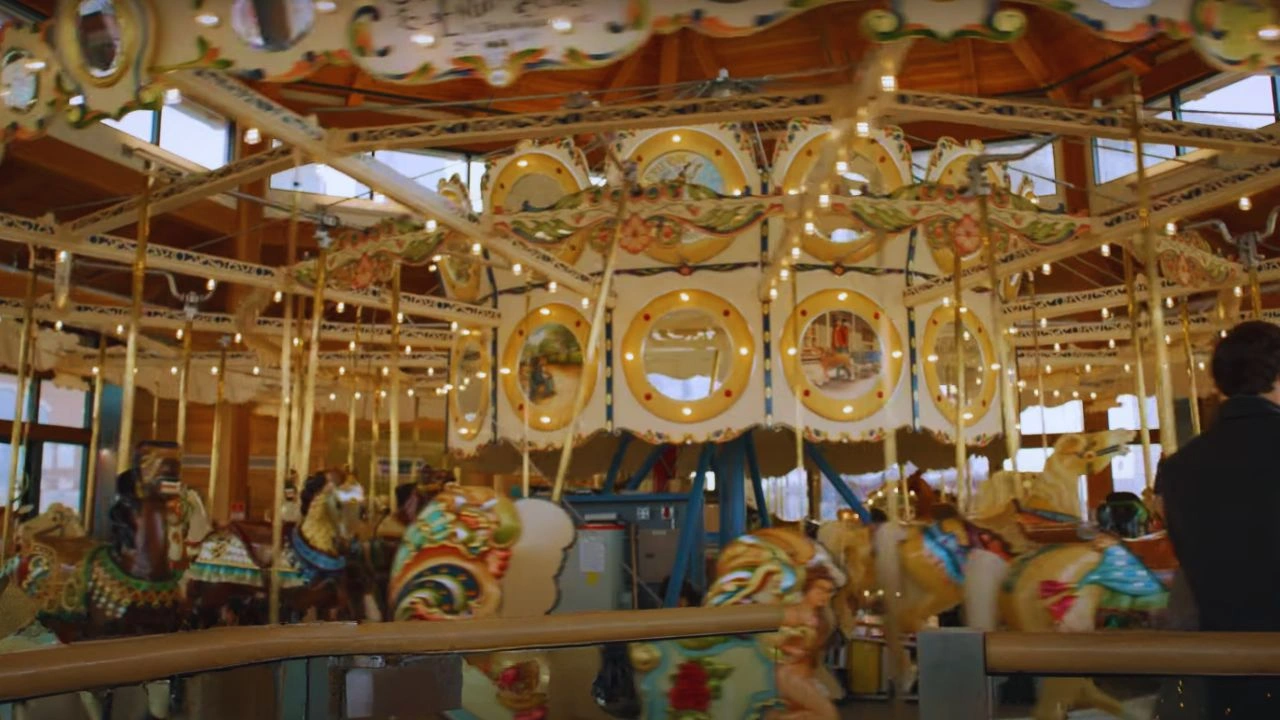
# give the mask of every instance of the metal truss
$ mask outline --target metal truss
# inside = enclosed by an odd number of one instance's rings
[[[311,296],[312,290],[290,281],[278,270],[264,265],[153,244],[147,246],[147,267],[221,282]],[[130,266],[136,255],[136,242],[130,239],[98,234],[76,239],[43,221],[0,212],[0,239],[66,251],[74,255],[97,258]],[[495,309],[433,296],[402,294],[401,309],[405,314],[454,322],[469,326],[497,327],[501,316]],[[326,300],[390,311],[390,299],[376,289],[360,291],[326,289]]]
[[[443,374],[447,369],[448,353],[438,352],[417,352],[409,354],[377,352],[364,353],[323,352],[318,355],[319,367],[349,369],[354,372],[361,368],[372,368],[375,373],[381,372],[382,368],[397,367],[401,369],[429,369]],[[251,370],[256,367],[261,372],[263,363],[260,354],[250,351],[228,352],[226,359],[228,367]],[[221,361],[220,352],[197,352],[191,354],[191,362],[194,367],[215,366]],[[143,354],[138,357],[138,365],[145,366],[176,368],[171,357]],[[97,352],[85,352],[80,355],[80,360],[93,361],[97,359]]]
[[[348,155],[349,149],[332,147],[327,141],[327,133],[301,116],[262,96],[228,74],[210,70],[189,70],[168,74],[166,82],[239,120],[252,123],[264,132],[298,148],[317,160],[357,180],[417,213],[436,220],[514,262],[518,262],[577,293],[589,295],[592,285],[590,277],[554,256],[516,238],[494,237],[472,211],[456,206],[447,199],[370,157]]]
[[[887,110],[895,120],[926,120],[1002,129],[1127,140],[1132,138],[1133,133],[1127,109],[1072,108],[1015,100],[903,91],[895,94]],[[1144,139],[1147,143],[1175,145],[1268,155],[1280,155],[1280,136],[1263,129],[1255,130],[1143,117],[1141,125]]]
[[[1196,215],[1235,201],[1240,197],[1256,195],[1280,185],[1280,157],[1240,169],[1224,171],[1213,179],[1159,195],[1152,199],[1150,220],[1155,232],[1168,222]],[[1103,244],[1127,242],[1140,233],[1141,227],[1137,207],[1129,207],[1095,219],[1093,234],[1078,239],[1047,247],[1024,247],[1002,257],[999,262],[998,275],[1004,278],[1095,249]],[[912,286],[904,291],[904,303],[908,308],[938,301],[952,292],[953,282],[949,276]],[[979,263],[962,271],[961,285],[966,289],[987,285],[987,268]]]
[[[293,150],[285,145],[264,152],[251,155],[208,172],[188,175],[158,187],[150,195],[149,202],[150,212],[157,215],[175,210],[202,199],[234,188],[238,186],[293,167]],[[143,197],[139,195],[63,224],[63,229],[76,236],[108,232],[136,222]]]

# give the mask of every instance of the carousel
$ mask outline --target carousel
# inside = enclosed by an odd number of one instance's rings
[[[116,638],[255,625],[520,619],[532,626],[557,614],[700,606],[781,605],[783,622],[767,632],[466,656],[456,700],[429,717],[714,719],[914,716],[914,634],[940,624],[1063,633],[1166,626],[1175,562],[1153,491],[1156,460],[1198,432],[1218,401],[1206,368],[1216,339],[1242,319],[1268,319],[1280,263],[1266,253],[1280,209],[1280,143],[1275,134],[1280,9],[1240,0],[938,2],[934,0],[490,2],[251,0],[0,1],[0,389],[12,393],[0,559],[2,645],[16,657]],[[1101,688],[1088,678],[1042,678],[1023,715],[1051,719],[1088,707],[1116,717],[1150,717],[1164,698]],[[47,485],[48,442],[74,442],[46,418],[46,396],[59,388],[84,395],[81,482],[64,503]],[[216,691],[176,677],[145,683],[150,717],[218,717]],[[73,712],[112,718],[113,693],[86,686]],[[74,717],[12,696],[23,717]],[[1065,406],[1082,420],[1055,432],[1048,419]],[[1131,451],[1140,456],[1128,486],[1114,472]],[[1107,422],[1128,397],[1137,422]]]

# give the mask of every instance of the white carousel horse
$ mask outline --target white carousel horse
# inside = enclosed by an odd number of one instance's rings
[[[1135,434],[1132,430],[1110,430],[1086,434],[1068,434],[1059,438],[1041,473],[1017,473],[1000,470],[979,486],[975,499],[973,515],[978,518],[1004,511],[1013,501],[1018,500],[1026,507],[1079,517],[1079,477],[1100,471],[1108,466],[1113,458],[1126,454]]]

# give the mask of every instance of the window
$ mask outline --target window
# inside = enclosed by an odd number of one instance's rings
[[[41,464],[39,470],[40,483],[38,512],[43,512],[56,502],[77,511],[81,508],[81,499],[85,476],[87,448],[81,445],[46,442],[42,444]]]
[[[1061,405],[1043,408],[1044,428],[1041,424],[1042,414],[1042,406],[1033,406],[1023,409],[1020,416],[1021,432],[1025,435],[1054,434],[1084,431],[1084,420],[1083,401],[1073,400]]]
[[[1129,445],[1129,451],[1127,455],[1115,457],[1111,463],[1113,491],[1117,492],[1126,491],[1134,493],[1140,496],[1146,487],[1146,478],[1142,455],[1142,448],[1141,444]],[[1161,456],[1161,446],[1157,443],[1151,443],[1150,461],[1153,472]]]
[[[484,199],[482,189],[483,179],[486,169],[486,164],[484,161],[472,160],[469,167],[470,171],[468,186],[468,192],[475,212],[482,212],[484,209]]]
[[[300,192],[311,193],[346,198],[370,197],[370,191],[368,187],[348,176],[325,165],[310,164],[277,173],[272,176],[270,186],[274,189],[293,191],[296,180]]]
[[[1276,110],[1271,76],[1254,75],[1215,89],[1212,83],[1181,91],[1179,97],[1181,101],[1178,106],[1180,119],[1189,122],[1213,125],[1257,129],[1276,122]]]
[[[15,375],[9,374],[0,374],[0,420],[12,421],[14,419],[17,390],[17,379]],[[30,420],[29,404],[24,402],[23,409],[23,421]],[[29,398],[31,392],[29,384],[27,392]]]
[[[1048,459],[1053,453],[1053,448],[1028,447],[1019,449],[1016,458],[1019,472],[1042,472]],[[1006,458],[1003,463],[1003,470],[1013,470],[1012,461]]]
[[[8,502],[9,492],[9,482],[10,478],[9,474],[11,458],[11,446],[6,442],[0,442],[0,508],[3,504]],[[20,477],[25,474],[25,450],[19,457],[19,462],[17,468]],[[18,485],[21,489],[22,484]]]
[[[1024,178],[1029,178],[1032,182],[1035,194],[1039,196],[1055,195],[1058,191],[1056,180],[1055,143],[1049,143],[1022,160],[1010,162],[1007,167],[1010,180],[1010,189],[1016,192],[1020,188]],[[1004,154],[1012,154],[1028,150],[1036,144],[1035,140],[1013,141],[992,143],[987,146],[988,150]]]
[[[37,419],[38,424],[84,429],[87,425],[86,409],[87,405],[87,393],[82,390],[58,388],[52,381],[42,379],[40,386]]]
[[[176,105],[165,105],[162,110],[158,145],[163,149],[211,169],[220,167],[227,162],[230,152],[230,139],[229,124],[226,119],[191,103],[184,102]]]
[[[912,174],[918,181],[923,181],[929,168],[930,157],[932,153],[932,149],[918,149],[911,152]]]
[[[1121,140],[1102,138],[1094,138],[1096,183],[1103,184],[1133,174],[1137,172],[1137,160],[1135,156],[1134,143],[1129,140]],[[1143,168],[1149,168],[1157,164],[1173,158],[1178,154],[1174,145],[1144,144]],[[1155,116],[1168,120],[1172,113],[1164,112]]]
[[[782,476],[762,478],[764,493],[769,512],[776,518],[788,522],[803,519],[808,513],[807,474],[799,468]],[[751,493],[748,497],[754,502],[754,497]]]
[[[1108,409],[1108,425],[1110,429],[1118,429],[1139,430],[1140,426],[1137,399],[1134,395],[1124,395],[1117,398],[1118,406]],[[1146,404],[1147,421],[1149,429],[1159,429],[1159,415],[1155,396],[1148,396]]]
[[[154,142],[155,122],[156,118],[154,110],[138,110],[127,114],[118,121],[109,119],[102,122],[107,125],[148,143]]]

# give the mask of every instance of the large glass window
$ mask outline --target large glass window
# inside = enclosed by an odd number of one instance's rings
[[[1117,406],[1108,409],[1108,425],[1110,429],[1140,430],[1140,421],[1137,398],[1133,395],[1121,395],[1117,400]],[[1155,396],[1149,396],[1146,401],[1146,409],[1148,429],[1159,429],[1159,415]]]
[[[0,442],[0,508],[8,501],[10,480],[11,445],[6,442]],[[19,461],[17,469],[20,478],[25,475],[25,451],[19,454]],[[21,480],[18,487],[22,487]]]
[[[296,180],[298,184],[297,190],[303,192],[346,198],[370,197],[370,191],[368,187],[347,175],[325,165],[317,164],[309,164],[274,174],[271,179],[271,188],[292,191]]]
[[[1126,491],[1141,496],[1146,486],[1146,477],[1141,444],[1129,445],[1129,454],[1114,458],[1111,463],[1113,491],[1117,492]],[[1158,464],[1162,452],[1160,443],[1152,443],[1149,461],[1153,471]]]
[[[17,392],[17,379],[15,375],[9,374],[0,374],[0,420],[12,421],[14,419],[15,403]],[[23,421],[30,420],[30,411],[28,405],[25,401],[23,407]],[[30,398],[30,385],[28,385],[27,392]]]
[[[230,152],[230,139],[229,124],[226,119],[191,103],[164,106],[161,112],[159,147],[210,169],[221,167],[227,162]]]
[[[1023,409],[1020,415],[1021,432],[1025,435],[1054,434],[1084,431],[1084,418],[1083,401],[1073,400],[1060,405],[1047,407],[1033,406]]]
[[[1181,119],[1189,122],[1223,126],[1257,129],[1276,122],[1272,77],[1268,75],[1254,75],[1223,86],[1208,83],[1181,91],[1178,108]]]
[[[82,429],[86,427],[87,393],[82,390],[59,388],[51,380],[41,380],[37,421],[41,424]]]
[[[39,504],[38,511],[42,512],[54,504],[58,503],[78,511],[81,507],[81,501],[86,462],[86,448],[80,445],[46,442],[42,446],[40,474]]]
[[[104,124],[126,133],[134,137],[149,143],[154,142],[155,120],[155,112],[150,110],[138,110],[125,115],[119,120],[103,120]]]
[[[1103,138],[1095,138],[1094,143],[1095,171],[1096,183],[1101,184],[1137,173],[1137,159],[1135,153],[1135,146],[1132,141]],[[1173,145],[1144,144],[1143,166],[1148,168],[1177,156],[1177,150]],[[1160,113],[1157,117],[1169,118],[1172,113]]]
[[[1058,192],[1056,180],[1055,145],[1050,143],[1025,158],[1008,163],[1008,171],[1011,183],[1011,189],[1016,192],[1020,188],[1024,178],[1029,178],[1032,182],[1035,194],[1041,196],[1053,195]],[[987,147],[989,151],[1005,154],[1012,154],[1028,150],[1035,145],[1036,141],[1032,140],[1013,141],[992,143]]]

